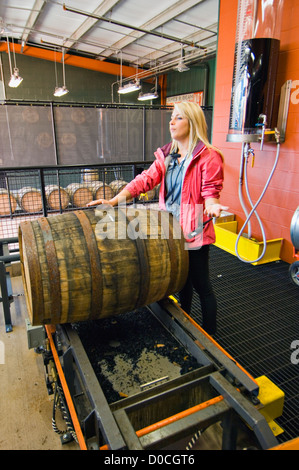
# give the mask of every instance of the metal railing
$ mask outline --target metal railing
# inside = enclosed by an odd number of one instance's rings
[[[18,236],[18,226],[21,221],[33,219],[80,209],[85,209],[88,202],[101,198],[109,199],[119,192],[124,186],[145,169],[149,167],[150,163],[146,162],[94,165],[57,166],[43,167],[2,168],[0,172],[0,240]],[[157,201],[157,192],[155,190],[140,196],[143,203]]]

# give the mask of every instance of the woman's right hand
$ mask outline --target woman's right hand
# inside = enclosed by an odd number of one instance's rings
[[[99,199],[98,200],[94,200],[89,202],[88,204],[87,202],[87,207],[98,206],[96,205],[104,204],[108,204],[112,205],[113,204],[109,201],[111,200]]]
[[[132,199],[130,192],[125,189],[123,189],[123,190],[111,199],[110,200],[102,199],[91,201],[87,204],[87,208],[88,207],[96,206],[102,204],[107,204],[112,206],[112,207],[116,206],[120,203],[126,203],[126,201],[128,201]]]

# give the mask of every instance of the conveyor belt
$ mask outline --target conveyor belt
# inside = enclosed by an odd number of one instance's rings
[[[141,308],[136,311],[97,321],[89,322],[81,322],[72,325],[78,334],[108,402],[112,403],[121,399],[139,392],[156,383],[161,383],[201,367],[199,363],[175,339],[154,317],[147,308]]]
[[[291,364],[291,343],[295,340],[299,340],[299,289],[290,280],[288,274],[289,265],[282,261],[255,266],[241,262],[238,258],[212,245],[210,259],[210,272],[213,285],[217,298],[219,310],[218,319],[218,329],[215,338],[220,345],[228,352],[247,370],[255,377],[265,375],[285,392],[285,399],[283,415],[275,421],[286,431],[277,438],[281,443],[299,436],[299,365]],[[200,305],[195,294],[192,311],[192,317],[201,324]]]
[[[123,449],[161,449],[221,421],[223,434],[222,449],[236,449],[240,429],[247,423],[247,430],[258,448],[268,449],[276,446],[278,442],[264,416],[258,410],[262,404],[259,400],[259,386],[256,380],[234,360],[172,301],[166,299],[148,307],[156,322],[142,312],[138,321],[138,312],[130,312],[128,319],[125,314],[109,321],[108,330],[102,320],[98,332],[94,323],[82,325],[57,325],[53,338],[63,365],[63,381],[67,382],[72,402],[76,408],[88,448]],[[167,370],[171,369],[170,365],[175,362],[181,372],[164,383],[159,383],[155,387],[127,394],[123,398],[121,391],[128,376],[137,371],[138,367],[133,358],[140,358],[141,349],[149,351],[149,347],[167,343]],[[118,373],[115,366],[119,359],[126,355],[121,364],[123,374],[120,382],[111,384],[118,395],[113,396],[109,405],[104,385],[106,378],[113,382]],[[105,377],[106,373],[96,373],[99,365],[102,369],[104,357],[112,354],[112,377]],[[112,341],[112,347],[125,347],[123,351],[115,355],[107,347]],[[167,334],[161,336],[155,322],[163,326]],[[51,356],[45,353],[45,365],[51,364]],[[121,324],[116,336],[114,330],[113,322]],[[141,320],[141,331],[133,325]],[[181,375],[187,359],[187,371]],[[168,335],[175,338],[177,343],[166,337]],[[140,345],[136,354],[135,346],[139,341]],[[87,332],[81,333],[87,326]],[[176,350],[182,347],[178,355]],[[130,367],[125,371],[128,362]],[[133,347],[133,357],[130,351]],[[146,356],[144,366],[146,370]]]
[[[140,312],[136,311],[98,321],[75,324],[57,325],[50,337],[56,352],[56,361],[59,356],[63,372],[62,383],[67,383],[67,391],[88,448],[129,449],[162,449],[216,423],[222,422],[223,449],[236,449],[235,429],[245,422],[256,447],[266,449],[275,447],[298,436],[298,365],[291,363],[291,343],[299,337],[297,317],[298,288],[288,279],[288,265],[282,262],[257,266],[245,265],[236,258],[212,246],[211,257],[211,276],[219,303],[219,324],[215,341],[198,326],[201,321],[200,307],[195,297],[192,315],[195,321],[179,308],[176,302],[166,299],[148,306]],[[261,376],[265,376],[284,391],[286,398],[282,416],[281,394],[269,421],[268,407],[272,402],[262,400],[259,389]],[[46,371],[51,370],[52,359],[50,350],[43,351]],[[282,434],[272,435],[278,429],[273,420],[286,431]],[[118,377],[117,365],[123,374]],[[153,355],[156,362],[151,364]],[[152,386],[147,390],[147,382]]]

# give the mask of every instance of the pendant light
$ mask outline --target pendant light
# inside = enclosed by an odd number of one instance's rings
[[[129,82],[129,83],[119,87],[118,92],[120,94],[125,94],[130,93],[134,91],[137,91],[141,89],[140,80],[135,80],[131,82]]]
[[[16,61],[14,47],[14,42],[13,45],[14,67],[14,69],[12,72],[12,66],[10,53],[9,40],[8,36],[7,36],[8,56],[9,60],[10,76],[10,80],[8,84],[10,88],[15,88],[19,86],[23,80],[23,79],[19,74],[19,70],[16,65]]]
[[[65,65],[64,58],[65,54],[65,50],[63,47],[62,52],[62,58],[63,76],[63,86],[58,86],[57,78],[56,61],[56,50],[55,53],[55,69],[56,81],[56,85],[55,89],[54,94],[55,97],[59,97],[63,96],[69,92],[70,91],[66,88],[65,81]]]
[[[141,89],[140,80],[136,78],[134,81],[130,81],[130,82],[124,85],[122,83],[122,51],[119,52],[121,52],[120,67],[120,84],[118,89],[118,93],[121,94],[125,94],[140,90]]]
[[[187,67],[184,61],[185,52],[183,48],[183,46],[181,43],[181,55],[179,61],[177,65],[174,69],[180,72],[188,71],[189,69],[189,67]]]
[[[139,102],[140,101],[144,101],[156,99],[159,97],[159,93],[158,95],[157,90],[158,80],[156,75],[155,82],[155,86],[154,91],[153,91],[146,93],[140,93],[138,97]]]

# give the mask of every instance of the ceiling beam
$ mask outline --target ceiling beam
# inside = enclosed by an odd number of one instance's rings
[[[198,47],[197,45],[189,41],[162,33],[160,32],[146,29],[145,30],[143,26],[139,27],[131,25],[115,20],[101,16],[96,15],[76,9],[70,8],[64,4],[63,7],[65,11],[76,13],[86,16],[86,17],[95,19],[99,21],[102,21],[126,28],[128,28],[143,34],[147,34],[162,38],[170,41],[175,42],[182,43],[194,47]],[[188,9],[191,8],[190,4],[194,5],[200,2],[193,0],[179,0],[176,5],[180,3],[181,11],[177,14],[179,14]],[[185,6],[186,4],[189,5],[187,9]],[[134,41],[137,38],[133,38]]]
[[[21,42],[24,44],[22,45],[26,44],[31,29],[34,25],[46,1],[42,0],[36,0],[25,26],[21,38]]]
[[[69,49],[85,35],[99,20],[91,17],[88,17],[69,37],[64,44],[65,49]],[[96,16],[104,16],[108,12],[121,1],[119,0],[104,0],[99,7],[96,8],[92,14]]]
[[[166,61],[170,60],[173,55],[180,51],[176,44],[171,44],[161,49],[156,49],[155,52],[152,52],[142,57],[142,65],[143,67],[152,61],[159,60],[166,60]],[[201,30],[194,33],[191,36],[187,36],[187,39],[191,40],[198,43],[209,40],[211,37],[217,36],[217,32],[214,33],[207,36],[209,34],[206,30]],[[215,43],[215,50],[216,52],[217,44],[214,38],[213,41],[214,42],[210,41],[208,46],[206,45],[202,45],[202,50],[210,49],[212,43]],[[217,23],[212,24],[214,25],[210,25],[210,29],[211,28],[215,27],[217,31]],[[192,55],[192,51],[190,54]]]
[[[147,31],[152,31],[152,30],[162,26],[169,21],[193,7],[198,4],[202,1],[194,0],[179,0],[173,5],[142,25],[141,28]],[[110,57],[112,49],[118,49],[120,50],[143,36],[148,33],[135,30],[132,34],[126,36],[112,45],[111,49],[107,48],[106,51],[101,51],[101,56]],[[183,39],[179,39],[178,43],[183,43],[194,46],[194,42],[189,40],[185,42]]]

